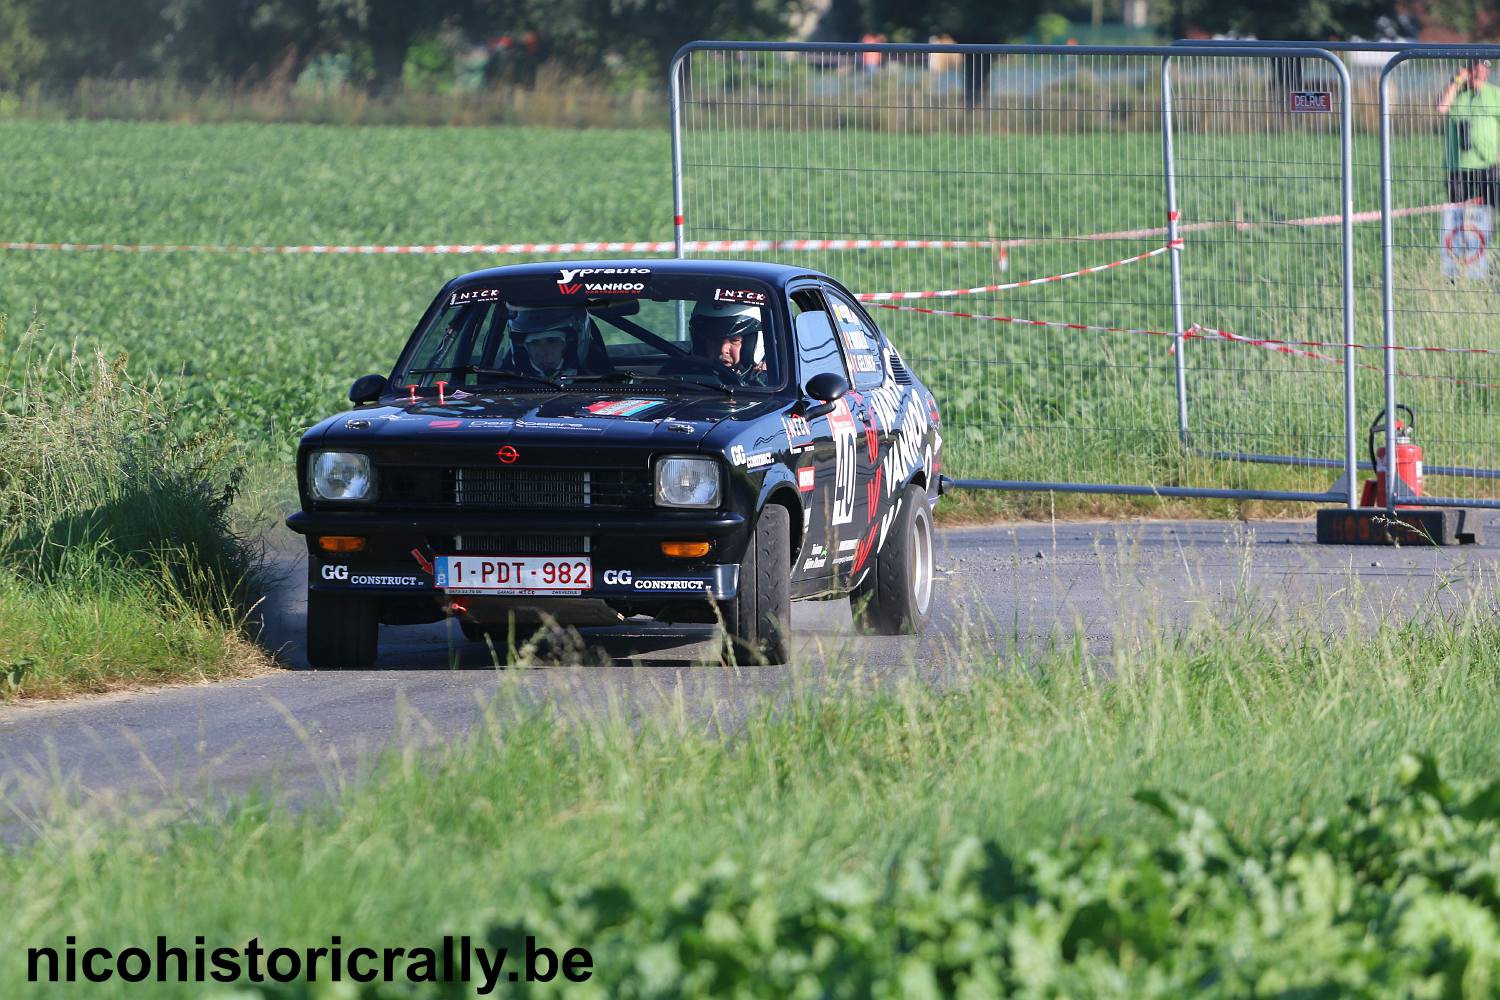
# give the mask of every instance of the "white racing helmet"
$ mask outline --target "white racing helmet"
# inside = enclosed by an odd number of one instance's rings
[[[552,335],[577,344],[588,322],[587,310],[582,307],[565,306],[561,307],[515,307],[511,313],[509,325],[513,340],[524,342]]]
[[[764,361],[765,351],[762,335],[762,308],[754,305],[699,300],[696,304],[689,319],[689,331],[696,353],[706,356],[717,355],[717,343],[727,338],[742,337],[744,341],[741,350],[742,363],[757,365]]]

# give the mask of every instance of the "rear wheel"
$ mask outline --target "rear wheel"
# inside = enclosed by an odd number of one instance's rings
[[[873,565],[851,595],[851,605],[856,625],[864,631],[889,635],[921,633],[929,623],[934,585],[934,539],[931,510],[925,490],[915,484],[909,484],[899,498],[899,509],[885,544],[873,557]]]
[[[307,607],[306,653],[309,663],[314,669],[327,670],[371,669],[375,664],[378,650],[378,615],[375,603],[367,598],[309,591]]]
[[[789,659],[790,636],[790,523],[787,508],[772,502],[761,512],[740,568],[738,590],[735,598],[720,605],[724,620],[726,656],[741,664],[752,663],[783,664]]]

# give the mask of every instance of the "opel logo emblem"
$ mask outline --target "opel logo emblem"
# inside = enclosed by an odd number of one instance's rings
[[[512,464],[519,458],[519,454],[516,448],[508,444],[501,447],[496,454],[500,462],[504,464]]]

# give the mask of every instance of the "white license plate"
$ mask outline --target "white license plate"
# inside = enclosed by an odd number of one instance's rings
[[[584,557],[539,557],[450,555],[437,557],[434,562],[435,586],[451,593],[521,595],[578,595],[592,587],[591,560]]]

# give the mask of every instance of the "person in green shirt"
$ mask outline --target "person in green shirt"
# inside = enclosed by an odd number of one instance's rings
[[[1500,160],[1500,89],[1487,83],[1490,66],[1489,59],[1471,59],[1457,73],[1444,92],[1438,104],[1438,112],[1447,116],[1445,157],[1450,201],[1457,203],[1478,200],[1491,207],[1497,206],[1496,162]]]

